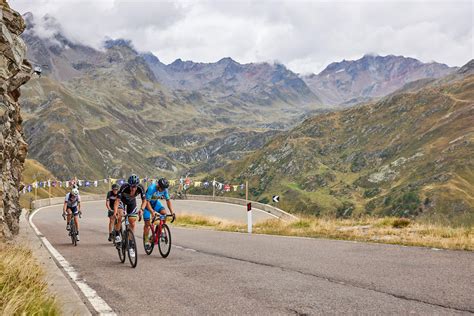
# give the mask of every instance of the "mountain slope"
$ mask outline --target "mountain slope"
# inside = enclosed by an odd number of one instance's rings
[[[425,83],[422,87],[393,94],[375,103],[314,117],[306,121],[292,130],[280,135],[242,162],[227,166],[218,174],[227,178],[249,179],[252,188],[251,192],[254,198],[269,199],[273,193],[282,195],[281,207],[289,210],[334,216],[358,216],[366,214],[379,215],[410,216],[462,225],[471,225],[474,221],[474,162],[472,158],[474,151],[474,78],[472,61],[454,75],[434,82]]]
[[[381,56],[365,55],[360,60],[336,62],[329,65],[320,73],[316,75],[305,76],[303,79],[314,93],[319,96],[324,104],[343,104],[348,105],[358,103],[387,95],[402,87],[407,83],[424,78],[439,78],[454,72],[457,68],[451,68],[444,64],[434,62],[430,63],[423,63],[415,59],[395,55]]]
[[[29,13],[26,17],[29,27],[24,37],[29,49],[29,58],[37,64],[43,65],[43,76],[32,80],[23,92],[23,108],[25,112],[25,129],[29,144],[31,157],[41,162],[58,176],[119,176],[132,171],[144,174],[160,172],[166,174],[183,172],[191,169],[195,172],[206,171],[241,157],[269,139],[278,130],[293,125],[307,115],[320,109],[318,99],[299,77],[281,65],[261,64],[241,65],[229,59],[209,64],[177,61],[165,66],[154,55],[136,52],[130,40],[108,40],[101,51],[72,42],[62,34],[60,26],[50,17],[45,17],[51,36],[46,39],[36,34],[34,17]],[[186,149],[180,146],[188,137],[192,133],[198,141],[186,144]],[[174,142],[166,141],[171,137],[175,138]]]

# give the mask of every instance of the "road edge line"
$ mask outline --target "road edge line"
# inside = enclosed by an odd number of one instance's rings
[[[96,291],[89,286],[83,279],[79,278],[79,274],[67,260],[56,250],[45,236],[41,233],[32,220],[36,213],[41,210],[50,206],[46,206],[37,209],[30,214],[28,221],[37,236],[44,245],[55,259],[60,268],[62,268],[81,291],[95,310],[95,311],[101,315],[116,315],[108,304],[98,295]]]

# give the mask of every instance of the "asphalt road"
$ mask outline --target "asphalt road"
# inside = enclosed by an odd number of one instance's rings
[[[107,219],[104,214],[102,202],[84,202],[85,211],[81,223],[81,241],[77,247],[72,246],[65,230],[65,223],[60,216],[60,206],[53,206],[40,210],[32,220],[41,232],[104,300],[119,314],[184,314],[189,315],[256,314],[260,315],[299,314],[411,314],[437,315],[474,313],[474,252],[433,250],[426,248],[347,242],[321,239],[295,238],[220,232],[171,227],[174,246],[168,259],[161,258],[156,248],[151,256],[145,255],[140,239],[137,269],[132,269],[128,263],[120,264],[115,248],[106,240]],[[217,207],[210,202],[185,202],[195,211]],[[219,204],[226,213],[229,205]],[[143,231],[140,223],[137,233]]]

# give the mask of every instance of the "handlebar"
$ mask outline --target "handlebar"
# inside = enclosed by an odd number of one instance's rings
[[[62,213],[63,220],[66,220],[67,213],[62,212],[64,213]],[[81,219],[82,217],[82,211],[79,211],[78,214]]]
[[[174,214],[165,214],[167,215],[163,215],[167,217],[172,217],[171,223],[173,223],[175,221],[176,217],[176,215]],[[156,213],[155,214],[152,220],[152,223],[155,222],[158,216],[162,216],[162,214]]]

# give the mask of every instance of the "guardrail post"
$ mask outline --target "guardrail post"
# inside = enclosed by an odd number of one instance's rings
[[[212,184],[213,188],[213,200],[215,200],[215,182],[216,182],[214,177]]]
[[[248,227],[248,233],[251,234],[252,232],[252,207],[251,203],[247,203],[247,211]]]

